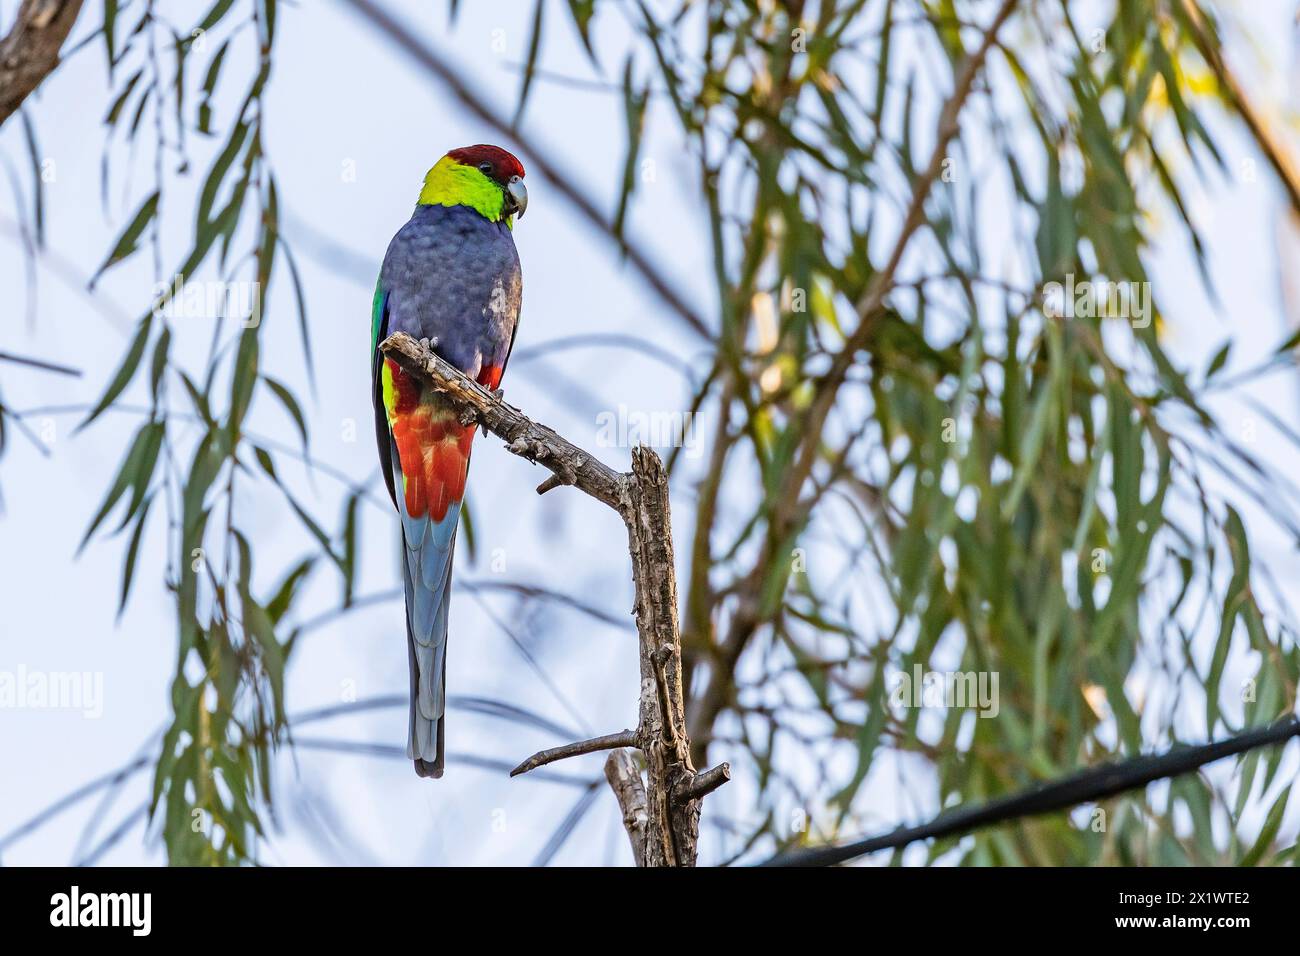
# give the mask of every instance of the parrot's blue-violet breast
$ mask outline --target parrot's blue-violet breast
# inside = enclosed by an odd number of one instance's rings
[[[521,304],[521,269],[512,234],[514,219],[523,216],[527,203],[523,166],[512,154],[496,146],[480,145],[451,150],[428,171],[412,218],[393,236],[382,265],[372,308],[372,389],[380,460],[387,487],[400,516],[411,702],[407,751],[420,777],[442,776],[445,746],[445,679],[452,558],[475,426],[463,426],[447,400],[378,352],[378,344],[397,330],[428,341],[437,354],[489,389],[498,388],[513,344]]]

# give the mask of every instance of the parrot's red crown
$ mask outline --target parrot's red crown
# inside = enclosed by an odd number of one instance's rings
[[[447,155],[457,162],[466,165],[478,167],[488,163],[490,168],[489,176],[501,183],[508,183],[513,176],[525,177],[525,169],[518,159],[508,151],[493,145],[479,144],[449,151]]]

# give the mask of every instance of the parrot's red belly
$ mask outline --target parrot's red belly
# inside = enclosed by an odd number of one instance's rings
[[[385,377],[390,385],[386,400],[389,421],[400,464],[406,510],[411,517],[429,517],[436,522],[442,521],[453,506],[458,506],[463,499],[470,453],[477,428],[473,425],[462,425],[456,412],[438,392],[409,375],[393,359],[385,359]],[[501,367],[485,366],[477,377],[478,383],[491,390],[498,387],[502,372]]]

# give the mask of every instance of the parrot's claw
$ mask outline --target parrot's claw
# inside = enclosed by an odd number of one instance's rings
[[[490,390],[489,394],[494,401],[499,402],[503,400],[504,391],[501,387],[496,389]]]

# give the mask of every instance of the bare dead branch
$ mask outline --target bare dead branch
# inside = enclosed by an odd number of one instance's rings
[[[566,480],[558,474],[553,474],[537,486],[536,491],[537,495],[542,495],[556,488],[573,483]]]
[[[559,760],[601,751],[637,746],[636,732],[632,730],[624,730],[615,733],[572,743],[538,752],[521,763],[510,772],[511,778]]]
[[[622,811],[624,826],[628,834],[636,867],[645,867],[646,830],[648,822],[647,799],[645,787],[635,761],[628,750],[614,750],[605,762],[605,774],[614,792]]]
[[[726,761],[711,769],[681,782],[673,791],[673,801],[679,804],[701,799],[731,779],[730,765]]]
[[[638,729],[640,746],[647,765],[649,823],[647,829],[646,866],[694,866],[699,814],[699,803],[674,804],[670,796],[676,786],[695,775],[685,728],[675,570],[667,477],[661,458],[651,450],[640,446],[633,450],[626,517],[636,596],[635,610],[639,637],[641,691]]]
[[[0,42],[0,126],[9,118],[59,63],[59,52],[81,9],[82,0],[23,0],[12,29]]]
[[[573,485],[623,514],[625,477],[602,463],[590,454],[573,445],[550,429],[535,423],[467,377],[429,349],[408,335],[397,332],[381,343],[381,350],[408,371],[418,376],[449,397],[461,410],[470,412],[479,425],[504,441],[511,452],[543,466],[563,478],[572,478]]]

